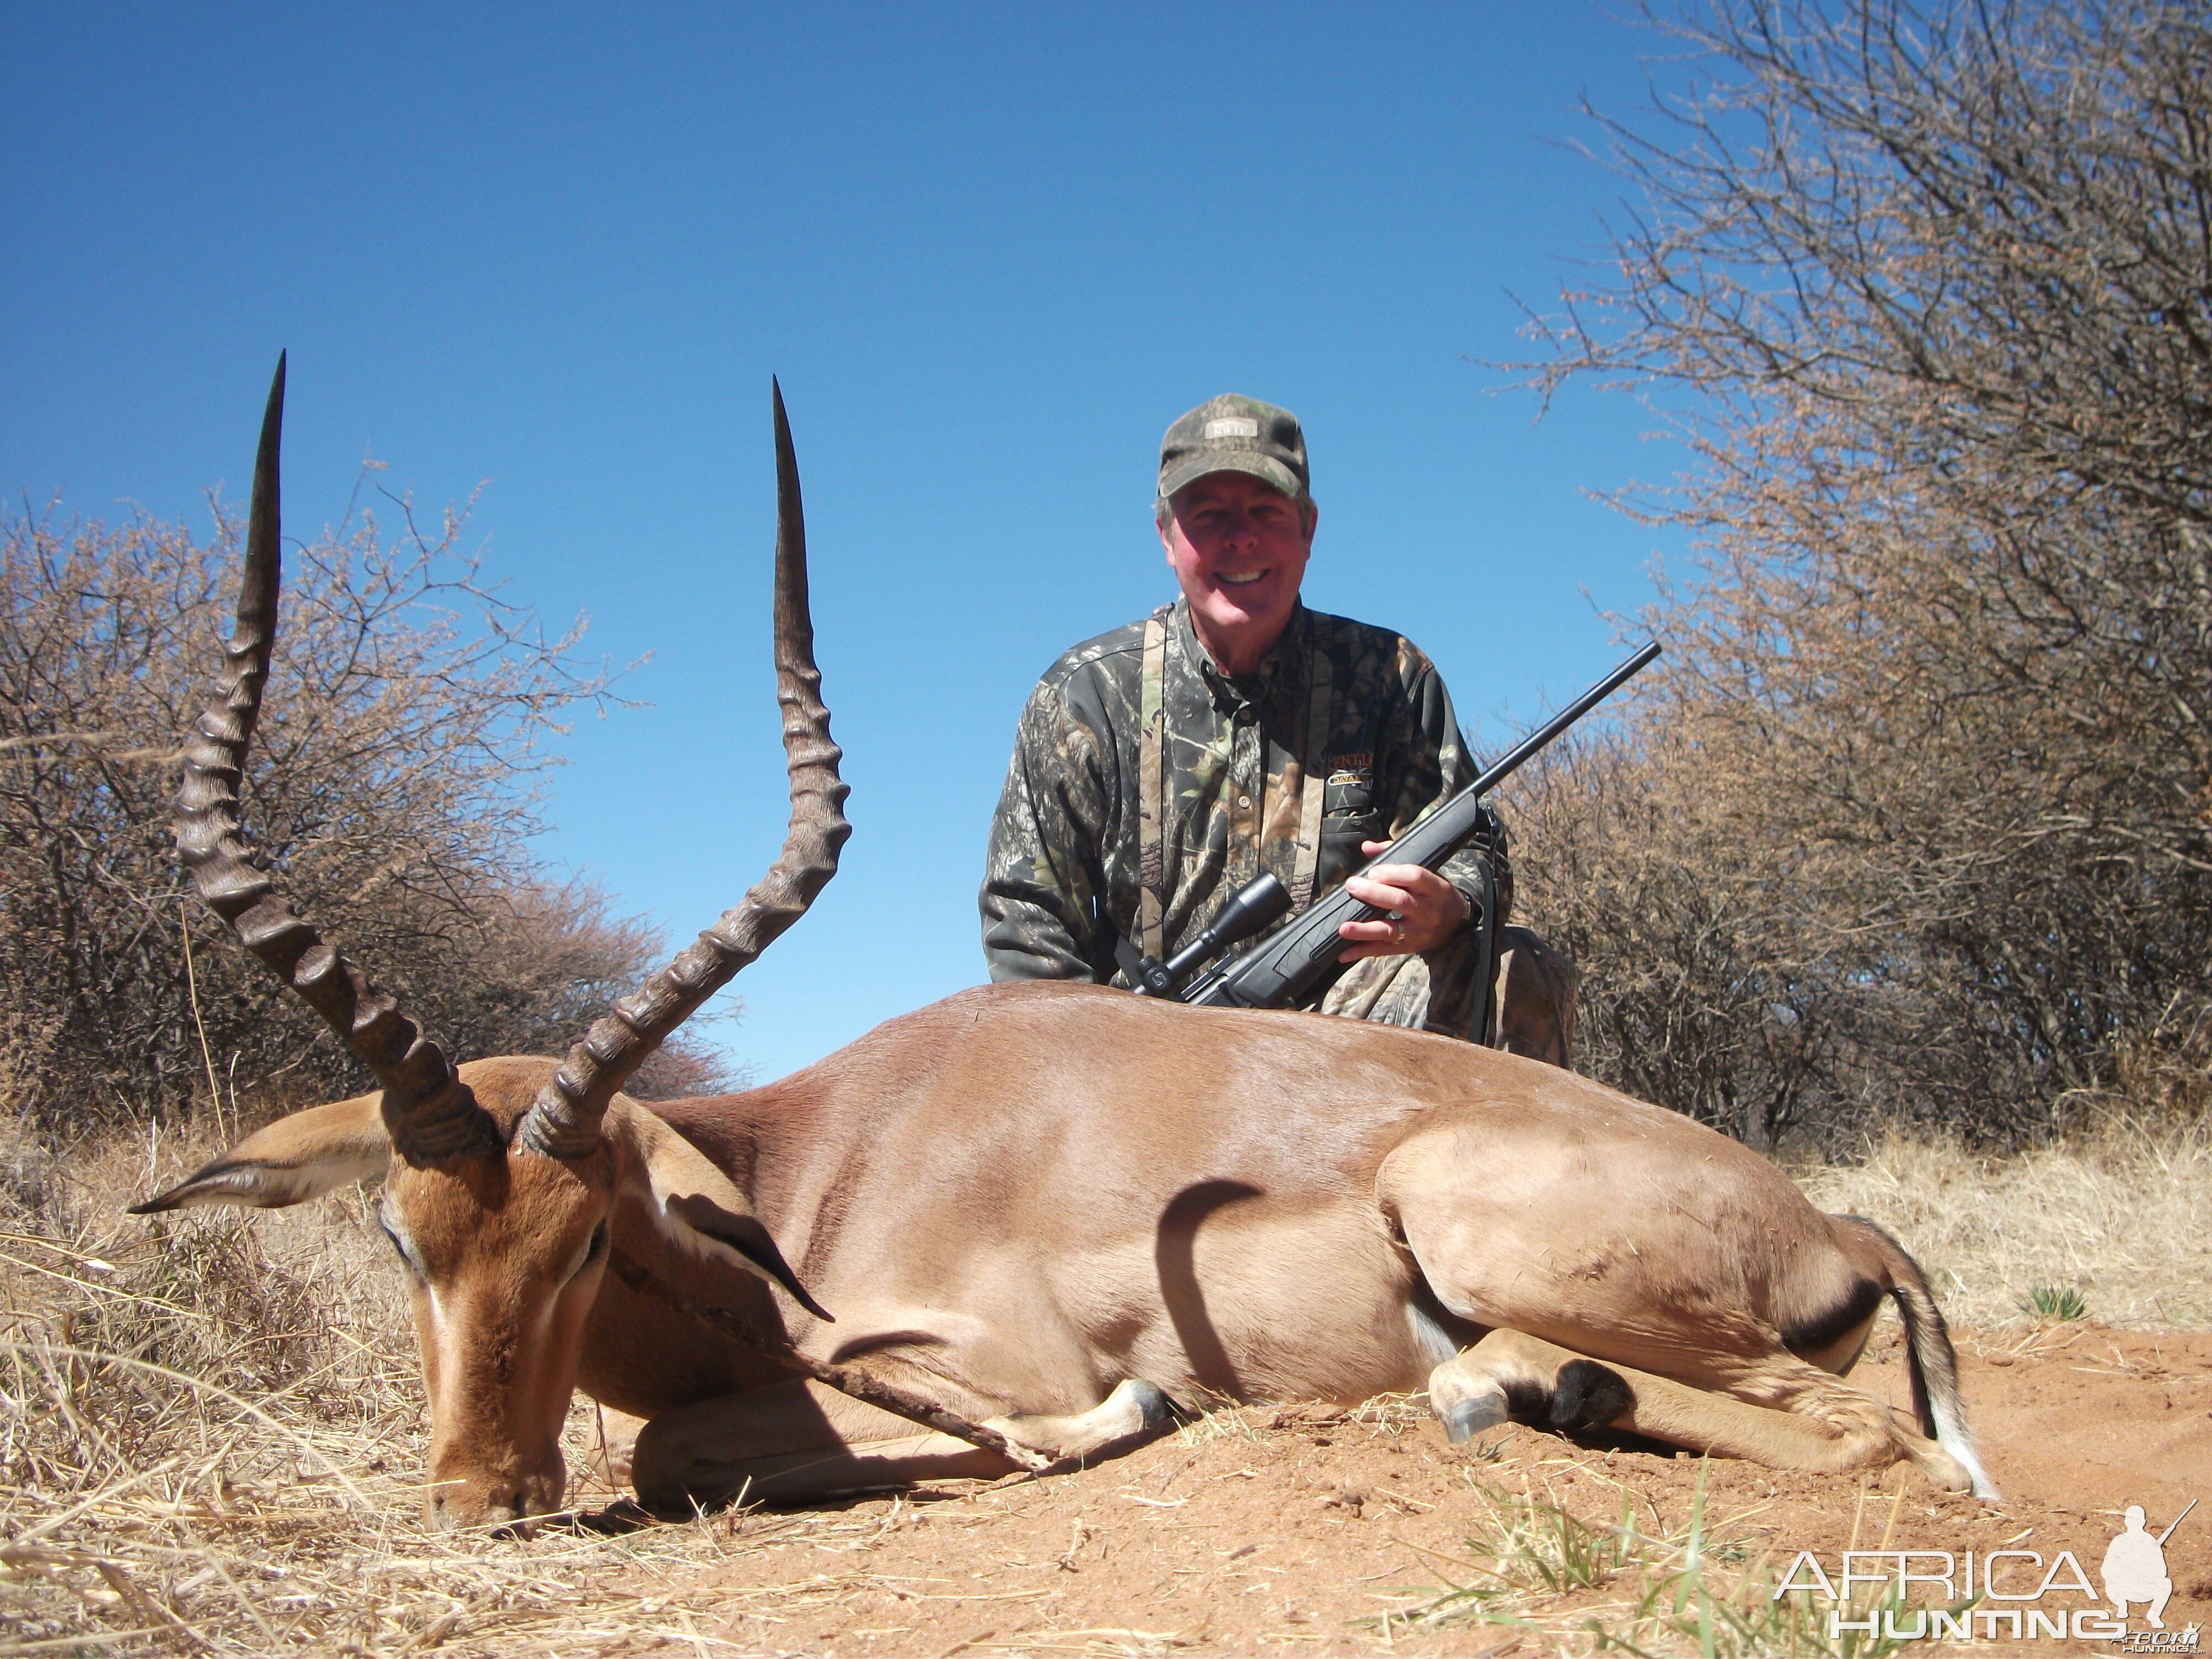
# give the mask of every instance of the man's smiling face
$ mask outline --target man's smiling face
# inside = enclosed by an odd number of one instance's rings
[[[1203,476],[1176,493],[1158,532],[1188,605],[1194,630],[1218,665],[1229,674],[1243,674],[1255,670],[1284,629],[1294,608],[1310,550],[1317,510],[1312,502],[1298,501],[1248,472],[1222,471]]]

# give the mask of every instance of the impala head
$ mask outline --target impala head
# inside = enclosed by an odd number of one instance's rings
[[[295,1114],[270,1125],[136,1212],[216,1203],[278,1208],[378,1173],[385,1176],[378,1217],[408,1275],[432,1420],[429,1512],[451,1525],[509,1522],[558,1508],[566,1482],[557,1439],[576,1381],[584,1327],[618,1227],[647,1254],[775,1284],[819,1316],[742,1195],[696,1152],[617,1093],[626,1079],[683,1021],[799,917],[831,875],[848,825],[813,658],[798,471],[779,389],[773,395],[779,477],[774,643],[793,806],[785,848],[768,873],[690,948],[597,1023],[561,1062],[508,1058],[455,1066],[386,994],[291,910],[249,856],[239,830],[240,784],[270,661],[280,586],[278,451],[285,373],[281,357],[262,427],[235,629],[222,690],[188,740],[175,823],[179,853],[202,894],[250,951],[319,1012],[379,1082],[378,1092]]]

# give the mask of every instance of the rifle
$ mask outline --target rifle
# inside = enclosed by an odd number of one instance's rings
[[[2197,1500],[2192,1498],[2189,1504],[2164,1532],[2158,1535],[2157,1541],[2161,1547],[2186,1516],[2196,1505]]]
[[[1196,939],[1165,963],[1137,954],[1126,940],[1116,953],[1138,995],[1170,997],[1193,1005],[1281,1008],[1303,1001],[1342,973],[1340,924],[1384,915],[1338,887],[1313,903],[1300,918],[1264,942],[1189,977],[1213,956],[1260,932],[1290,909],[1291,896],[1273,873],[1264,873],[1234,894]],[[1434,870],[1468,842],[1482,826],[1481,798],[1660,654],[1660,644],[1654,641],[1571,703],[1364,866],[1361,873],[1383,864],[1414,864]],[[1495,886],[1486,890],[1478,922],[1482,933],[1479,972],[1486,985],[1495,940]]]

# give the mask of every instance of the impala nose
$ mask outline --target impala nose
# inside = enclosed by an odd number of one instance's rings
[[[535,1454],[466,1458],[451,1452],[433,1461],[425,1510],[429,1523],[439,1528],[471,1528],[518,1523],[559,1510],[566,1486],[566,1468],[557,1445],[538,1448]]]
[[[433,1490],[429,1500],[429,1520],[439,1528],[496,1527],[522,1523],[557,1506],[557,1498],[550,1504],[526,1484],[457,1482]]]

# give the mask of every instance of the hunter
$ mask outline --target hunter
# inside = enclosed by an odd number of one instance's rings
[[[1498,821],[1437,871],[1395,863],[1352,875],[1430,807],[1465,787],[1475,774],[1443,680],[1423,652],[1394,632],[1306,609],[1298,598],[1318,522],[1302,429],[1291,412],[1248,398],[1224,394],[1176,420],[1161,444],[1155,526],[1182,597],[1150,617],[1073,647],[1045,674],[1024,708],[991,834],[981,904],[984,948],[993,981],[1061,978],[1125,986],[1116,941],[1164,959],[1262,870],[1285,883],[1297,910],[1339,884],[1386,916],[1341,926],[1346,971],[1321,995],[1318,1011],[1483,1041],[1475,916],[1486,866],[1494,877],[1503,923],[1514,890],[1504,827]],[[1500,928],[1500,1045],[1566,1065],[1574,989],[1571,966],[1522,928]]]

